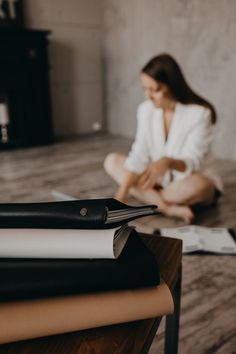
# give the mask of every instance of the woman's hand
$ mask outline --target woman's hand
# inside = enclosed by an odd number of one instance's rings
[[[158,160],[151,163],[141,176],[138,182],[138,186],[139,186],[144,189],[152,189],[157,183],[161,183],[161,181],[167,170],[170,168],[171,164],[171,158],[166,157],[162,157],[162,158]]]

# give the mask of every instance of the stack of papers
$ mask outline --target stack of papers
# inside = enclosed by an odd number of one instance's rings
[[[166,236],[181,239],[183,242],[183,253],[198,252],[200,251],[205,252],[225,254],[236,254],[236,243],[233,237],[230,233],[228,229],[224,228],[212,228],[200,226],[190,225],[192,226],[187,226],[175,228],[164,228],[159,230],[160,236]]]

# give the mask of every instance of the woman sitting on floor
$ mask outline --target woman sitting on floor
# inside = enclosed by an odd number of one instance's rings
[[[190,223],[194,218],[191,206],[195,204],[212,204],[215,199],[217,187],[213,176],[206,175],[201,169],[202,162],[209,153],[212,139],[212,126],[216,121],[216,115],[214,107],[207,101],[195,93],[187,84],[179,66],[170,55],[164,54],[155,57],[148,62],[141,71],[141,82],[148,99],[139,106],[137,116],[138,121],[136,139],[128,156],[116,153],[112,153],[107,156],[104,163],[105,170],[120,186],[115,198],[125,203],[129,192],[139,200],[146,203],[157,204],[160,211],[166,215],[181,218]]]

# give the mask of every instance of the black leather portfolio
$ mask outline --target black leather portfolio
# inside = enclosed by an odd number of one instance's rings
[[[91,199],[55,202],[29,203],[18,203],[0,204],[0,228],[55,228],[95,229],[114,228],[130,221],[144,216],[157,214],[155,205],[134,206],[130,206],[111,198],[105,199]]]
[[[75,259],[71,260],[67,259],[24,259],[4,258],[0,259],[0,301],[33,298],[92,292],[125,289],[131,289],[141,287],[154,286],[160,284],[160,278],[158,266],[154,257],[147,248],[137,232],[133,230],[121,254],[118,259]]]

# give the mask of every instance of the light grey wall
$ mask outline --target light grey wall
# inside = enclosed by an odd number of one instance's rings
[[[136,129],[136,109],[143,96],[139,82],[139,70],[152,56],[164,52],[172,54],[180,64],[188,81],[197,92],[210,100],[216,107],[219,119],[216,128],[213,149],[218,156],[236,159],[236,31],[236,0],[231,0],[125,0],[104,0],[104,52],[106,72],[106,108],[109,132],[133,137]]]
[[[51,30],[49,52],[50,50],[51,73],[50,71],[53,113],[55,132],[56,136],[74,135],[93,131],[95,123],[102,125],[103,115],[103,86],[101,45],[102,41],[102,9],[101,0],[24,0],[24,7],[27,26],[31,28],[43,29],[47,29]]]

